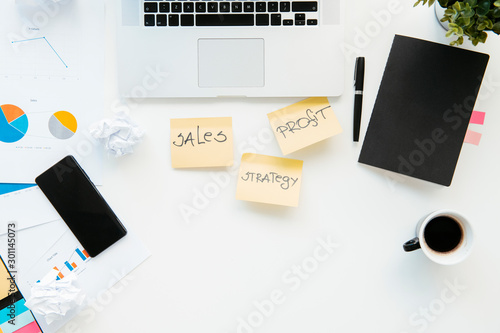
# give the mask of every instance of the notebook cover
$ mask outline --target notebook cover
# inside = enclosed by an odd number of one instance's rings
[[[359,162],[439,184],[450,186],[472,112],[490,55],[404,36],[396,35],[393,42],[359,158]]]

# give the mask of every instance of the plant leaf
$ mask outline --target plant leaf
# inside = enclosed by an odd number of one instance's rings
[[[473,11],[467,3],[467,5],[465,9],[462,13],[462,16],[466,18],[470,18],[474,16],[475,14],[474,9]]]
[[[459,37],[458,39],[457,37],[457,40],[451,42],[450,45],[455,46],[462,45],[463,41],[463,37]]]
[[[457,14],[460,10],[461,12],[461,5],[459,1],[455,2],[452,6],[452,7],[455,11]]]
[[[413,6],[415,7],[421,3],[421,1],[424,6],[428,1],[428,5],[429,7],[433,5],[435,1],[436,0],[418,0]]]
[[[492,29],[496,34],[500,34],[500,22],[496,22],[493,26]]]
[[[468,27],[470,24],[470,18],[465,18],[461,17],[459,18],[454,22],[457,24],[462,27]]]
[[[486,32],[481,32],[480,41],[480,42],[485,43],[488,36]]]
[[[472,8],[477,5],[477,0],[465,0],[465,3],[469,5],[471,6],[469,7],[473,7]]]
[[[490,1],[486,0],[482,0],[482,1],[478,3],[476,11],[477,15],[481,17],[481,16],[485,16],[488,14],[490,7],[491,4]]]

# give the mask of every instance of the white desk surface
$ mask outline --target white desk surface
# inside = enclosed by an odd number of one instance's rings
[[[237,166],[244,151],[283,156],[271,132],[266,114],[302,99],[194,99],[144,100],[130,107],[130,115],[146,132],[146,137],[131,156],[105,159],[105,180],[101,192],[129,227],[135,229],[153,255],[115,287],[93,303],[93,310],[75,318],[59,332],[93,332],[257,333],[440,332],[500,332],[500,251],[498,244],[500,229],[498,164],[500,160],[499,141],[500,38],[490,33],[488,43],[474,48],[468,42],[462,47],[488,53],[491,57],[475,110],[487,112],[485,124],[469,127],[483,135],[480,145],[464,144],[452,185],[448,188],[401,176],[363,165],[357,161],[394,34],[400,34],[445,43],[449,42],[430,8],[412,8],[413,0],[346,1],[346,43],[356,50],[346,56],[345,94],[330,100],[345,133],[288,156],[305,161],[299,208],[292,208],[244,202],[235,200],[236,176],[221,169],[197,170],[175,170],[170,167],[169,118],[232,116]],[[425,214],[441,208],[457,209],[469,218],[474,227],[476,244],[473,253],[465,262],[451,267],[434,264],[420,251],[404,253],[401,244],[414,236],[415,223]],[[355,56],[364,55],[367,61],[361,142],[352,143],[353,88],[352,77]],[[113,0],[107,0],[106,110],[109,116],[119,101],[116,85]],[[185,219],[179,211],[184,204],[195,208],[198,214]],[[317,247],[330,239],[334,244],[330,252]],[[209,191],[209,198],[202,200],[195,193]],[[367,35],[366,39],[360,38],[360,31]]]

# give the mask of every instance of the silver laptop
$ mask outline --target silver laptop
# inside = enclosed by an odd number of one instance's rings
[[[231,96],[265,97],[308,96],[339,96],[344,90],[344,58],[342,46],[344,40],[343,17],[343,0],[296,1],[230,0],[156,0],[120,0],[118,8],[117,48],[119,84],[121,96],[134,98],[155,97],[208,97]]]

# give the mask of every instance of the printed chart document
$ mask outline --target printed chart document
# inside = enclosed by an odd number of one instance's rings
[[[0,1],[0,155],[2,159],[0,166],[0,183],[33,183],[36,176],[59,159],[69,154],[73,155],[79,160],[94,182],[101,185],[100,150],[88,131],[89,124],[102,119],[104,82],[104,5],[100,0],[49,2],[41,6],[42,1]]]
[[[4,258],[8,258],[10,251],[8,246],[11,236],[15,234],[15,258],[14,267],[8,267],[16,272],[16,281],[21,292],[26,300],[30,299],[32,286],[56,269],[58,274],[53,277],[57,280],[63,279],[71,274],[76,274],[78,285],[85,295],[84,303],[79,307],[72,309],[60,320],[54,322],[49,325],[43,317],[35,313],[35,317],[45,333],[55,332],[74,317],[82,313],[89,304],[99,296],[128,274],[148,257],[150,253],[130,228],[124,223],[128,231],[126,236],[96,257],[91,258],[72,233],[62,219],[53,220],[55,210],[41,192],[36,188],[23,190],[4,196],[0,196],[0,205],[3,213],[6,202],[13,207],[7,208],[8,214],[0,216],[0,226],[3,234],[0,233],[0,255]],[[50,222],[37,225],[33,221],[38,219],[41,223]],[[29,225],[33,227],[23,228]]]
[[[49,203],[50,207],[47,205],[48,201],[38,186],[36,186],[19,191],[10,193],[0,196],[0,210],[1,214],[0,219],[0,235],[8,234],[8,224],[12,221],[16,221],[16,230],[21,230],[60,220],[61,218],[55,209]],[[44,212],[44,214],[39,214],[36,212]],[[19,200],[19,196],[25,200]]]

